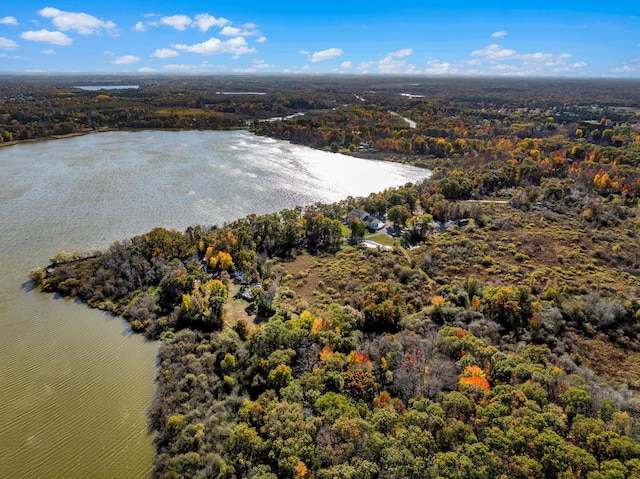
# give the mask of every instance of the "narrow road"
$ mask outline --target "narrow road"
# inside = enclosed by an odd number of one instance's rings
[[[401,117],[404,121],[408,123],[410,128],[415,129],[417,126],[416,122],[406,117]],[[394,116],[399,116],[401,115],[395,112],[391,111],[389,113]]]

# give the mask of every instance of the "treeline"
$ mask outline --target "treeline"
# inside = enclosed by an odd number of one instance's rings
[[[62,77],[43,83],[37,78],[6,77],[0,80],[0,142],[26,140],[50,136],[91,131],[104,128],[224,129],[246,127],[247,120],[280,117],[302,110],[320,110],[335,107],[338,97],[300,86],[296,87],[298,80],[290,79],[282,84],[288,89],[284,92],[269,82],[256,83],[249,78],[227,77],[188,80],[166,77],[156,79],[142,78],[125,78]],[[141,87],[90,91],[77,88],[78,85],[99,85],[116,86],[123,83],[128,85],[133,82]],[[341,99],[348,98],[344,92]]]

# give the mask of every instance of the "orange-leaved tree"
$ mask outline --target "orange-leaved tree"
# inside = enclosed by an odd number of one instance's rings
[[[471,365],[473,366],[467,366],[463,371],[459,381],[460,385],[468,385],[477,387],[482,389],[487,392],[490,391],[490,386],[486,378],[486,374],[480,367]]]

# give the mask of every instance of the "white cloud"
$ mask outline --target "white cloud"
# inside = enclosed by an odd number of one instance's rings
[[[239,36],[242,34],[242,30],[240,28],[228,26],[225,26],[220,32],[221,35],[228,36]]]
[[[163,66],[163,69],[168,70],[187,72],[206,72],[214,70],[221,70],[227,68],[223,65],[213,65],[206,62],[202,62],[201,64],[192,65],[184,64],[168,64]]]
[[[262,70],[274,68],[274,65],[266,63],[265,61],[260,59],[252,60],[252,66],[244,69],[238,68],[231,70],[236,73],[254,73]]]
[[[391,53],[387,56],[391,57],[398,58],[403,58],[409,56],[413,54],[413,50],[411,48],[406,49],[399,50]]]
[[[124,55],[126,56],[119,57],[111,61],[110,63],[115,64],[121,65],[122,64],[134,64],[142,60],[138,57],[133,55]]]
[[[560,75],[574,72],[586,66],[585,62],[575,62],[569,65],[566,61],[573,56],[569,53],[564,52],[558,54],[547,52],[521,53],[513,49],[504,48],[497,44],[491,44],[485,48],[471,52],[470,56],[478,57],[467,62],[467,65],[479,66],[486,63],[491,65],[489,69],[483,71],[479,69],[462,72],[469,74],[488,74],[540,76]]]
[[[168,64],[163,66],[164,69],[169,70],[179,70],[183,71],[188,70],[193,70],[200,69],[200,65],[195,65],[173,64]]]
[[[503,30],[501,31],[497,31],[493,33],[492,33],[491,37],[497,38],[501,38],[506,36],[507,34],[507,32]]]
[[[367,71],[371,69],[375,64],[373,61],[368,61],[370,62],[363,62],[359,63],[356,67],[358,70]]]
[[[111,56],[115,55],[114,51],[106,50],[102,53],[105,55],[107,55]]]
[[[344,69],[348,69],[352,67],[352,62],[350,61],[345,61],[341,63],[340,67]]]
[[[338,48],[331,48],[316,52],[312,54],[305,50],[301,50],[300,53],[307,56],[307,59],[312,62],[317,62],[324,61],[332,59],[337,58],[343,55],[343,50]]]
[[[497,44],[492,44],[483,49],[473,51],[470,55],[480,57],[479,59],[470,61],[469,64],[477,65],[482,63],[484,60],[494,64],[500,62],[507,60],[519,60],[525,63],[534,64],[545,63],[549,66],[554,65],[564,65],[566,59],[570,58],[572,55],[568,53],[562,53],[557,55],[547,52],[523,53],[519,53],[515,50],[511,49],[503,48]]]
[[[402,73],[411,73],[415,71],[415,67],[411,64],[407,64],[405,58],[413,53],[413,49],[408,48],[389,53],[385,58],[378,63],[378,69],[379,73],[387,74]]]
[[[514,57],[518,53],[512,49],[505,49],[501,47],[497,44],[492,44],[487,47],[483,49],[477,50],[471,52],[471,56],[478,56],[482,57],[486,60],[493,62],[495,62]]]
[[[84,13],[79,13],[63,11],[56,8],[46,7],[37,12],[43,17],[52,19],[52,24],[62,31],[66,31],[71,30],[83,35],[99,34],[104,30],[110,33],[114,33],[117,25],[111,21],[103,21],[94,16]]]
[[[31,60],[30,58],[19,56],[13,55],[9,55],[4,53],[0,53],[0,58],[4,58],[14,60]]]
[[[257,59],[252,62],[253,66],[253,68],[258,69],[265,69],[274,68],[274,65],[266,63],[265,61],[260,59]]]
[[[258,43],[265,43],[267,40],[268,39],[264,36],[260,36],[256,41]]]
[[[180,31],[184,31],[187,27],[192,25],[193,21],[188,16],[184,15],[174,15],[172,16],[166,16],[161,18],[160,21],[162,24],[170,26]]]
[[[180,44],[172,44],[171,46],[177,50],[204,55],[217,55],[230,53],[236,58],[244,54],[255,53],[256,50],[248,47],[246,40],[242,37],[236,37],[223,42],[217,38],[211,38],[204,42],[192,45]]]
[[[147,26],[156,27],[162,25],[166,25],[174,28],[180,31],[185,31],[188,27],[193,28],[197,28],[204,32],[213,27],[224,27],[232,22],[224,17],[217,18],[206,13],[201,13],[192,18],[186,15],[180,14],[169,16],[163,16],[158,19],[159,15],[153,14],[147,14],[143,16],[151,20],[145,22],[138,22],[134,28],[137,31],[144,31]]]
[[[14,41],[13,40],[2,37],[0,37],[0,49],[10,50],[14,49],[18,47],[18,44]]]
[[[623,66],[610,69],[611,72],[619,73],[623,73],[634,72],[635,70],[635,68],[630,65],[625,65]]]
[[[532,54],[524,54],[516,55],[515,58],[522,60],[526,62],[541,62],[546,61],[551,59],[555,56],[550,53],[537,52]]]
[[[220,31],[220,35],[229,36],[256,36],[260,35],[260,31],[255,28],[257,27],[253,24],[244,24],[241,29],[237,27],[226,26]]]
[[[306,72],[310,69],[309,65],[304,65],[302,66],[294,66],[291,68],[289,68],[282,70],[282,73],[287,74],[301,74]]]
[[[64,46],[69,45],[74,41],[65,34],[61,32],[55,31],[51,31],[44,29],[37,31],[26,31],[21,34],[21,38],[31,41],[38,41],[51,43],[57,45],[62,45]]]
[[[407,48],[388,53],[382,60],[363,62],[359,63],[355,68],[362,73],[370,73],[371,71],[383,74],[390,74],[415,73],[416,69],[414,65],[407,63],[407,57],[413,54],[413,50],[411,48]]]
[[[50,55],[56,54],[56,51],[53,49],[45,49],[47,50],[43,50],[40,52],[41,54]]]
[[[142,67],[138,69],[139,74],[140,73],[152,73],[156,72],[156,70],[148,67]]]
[[[427,61],[427,68],[425,69],[425,73],[435,75],[440,75],[453,74],[458,73],[458,69],[447,62],[441,62],[438,60],[431,59]]]
[[[491,67],[491,70],[503,74],[514,74],[520,72],[520,74],[524,74],[525,73],[519,71],[521,70],[516,65],[508,64],[499,64]]]
[[[157,58],[170,58],[174,57],[179,56],[178,52],[174,50],[166,48],[162,48],[164,49],[156,49],[154,53],[150,56]]]
[[[640,58],[637,58],[630,61],[622,65],[622,66],[610,69],[611,72],[616,73],[631,73],[640,72]]]
[[[611,72],[618,73],[626,73],[635,72],[636,70],[637,69],[632,66],[627,64],[621,67],[618,67],[610,69]]]
[[[18,25],[18,22],[16,18],[12,16],[8,16],[6,17],[0,18],[0,24],[11,25]]]
[[[228,19],[222,18],[217,18],[206,13],[204,14],[196,14],[194,23],[201,31],[206,31],[213,26],[222,27],[231,23]]]

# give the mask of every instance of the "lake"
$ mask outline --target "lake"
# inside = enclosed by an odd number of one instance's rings
[[[66,139],[25,143],[0,149],[0,268],[0,465],[0,478],[121,478],[146,478],[151,474],[155,450],[146,418],[155,392],[157,345],[131,333],[124,322],[74,302],[32,290],[27,280],[30,269],[45,265],[56,252],[108,247],[111,242],[146,232],[157,226],[184,230],[187,226],[221,224],[252,213],[261,214],[318,202],[334,202],[350,195],[359,196],[428,177],[429,171],[399,164],[356,159],[342,155],[321,152],[244,132],[194,131],[179,132],[145,131],[137,132],[107,132]]]

